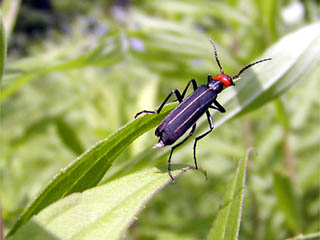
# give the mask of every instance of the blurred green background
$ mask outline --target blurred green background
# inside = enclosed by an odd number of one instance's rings
[[[132,119],[136,112],[145,109],[154,110],[173,88],[182,90],[191,78],[196,78],[199,84],[206,84],[207,74],[215,74],[219,71],[213,58],[213,50],[207,38],[212,38],[216,42],[221,62],[227,74],[235,75],[241,67],[260,57],[265,50],[283,36],[320,19],[319,1],[315,0],[238,0],[218,1],[164,0],[160,1],[132,0],[107,1],[103,0],[82,1],[70,0],[2,0],[1,5],[8,41],[7,59],[0,98],[1,103],[0,198],[5,229],[9,229],[25,207],[59,170],[100,139],[104,138]],[[253,112],[243,115],[224,124],[198,144],[198,161],[208,172],[209,178],[207,182],[196,172],[190,172],[178,180],[178,184],[168,186],[154,198],[128,231],[127,239],[204,239],[218,210],[224,195],[225,187],[235,171],[238,159],[243,158],[250,145],[255,147],[257,155],[249,164],[245,203],[239,239],[282,239],[302,233],[312,233],[320,230],[320,201],[319,190],[320,172],[319,83],[320,66],[311,73],[306,73],[306,78],[289,88],[282,96]],[[114,163],[104,178],[104,182],[149,166],[167,166],[167,156],[151,149],[157,141],[151,130],[131,145]],[[174,163],[192,163],[192,140],[175,152],[173,156]],[[288,191],[292,211],[288,211],[280,189],[284,186]],[[206,124],[202,124],[196,135],[207,128]]]

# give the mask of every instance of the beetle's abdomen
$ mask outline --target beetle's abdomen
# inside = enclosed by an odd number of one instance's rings
[[[205,85],[201,86],[189,96],[173,110],[170,113],[162,122],[156,130],[155,132],[156,136],[159,136],[162,141],[165,145],[169,145],[173,143],[181,136],[202,116],[212,103],[215,98],[217,94],[208,87],[208,86]]]

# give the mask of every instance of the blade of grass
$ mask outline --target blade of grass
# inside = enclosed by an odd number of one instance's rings
[[[21,2],[21,0],[4,0],[1,5],[2,11],[4,16],[5,22],[6,35],[7,39],[10,39],[11,34],[14,28],[18,14],[20,8]]]
[[[60,138],[60,139],[68,149],[77,155],[81,154],[84,150],[84,148],[80,140],[75,131],[64,119],[60,118],[57,118],[55,122],[57,133]]]
[[[6,57],[6,35],[1,12],[0,13],[0,87],[2,84],[2,79],[4,68]],[[1,98],[1,94],[0,96]]]
[[[229,240],[238,239],[238,234],[239,234],[241,218],[243,202],[244,197],[244,193],[246,174],[246,169],[247,163],[249,156],[251,150],[249,150],[245,159],[240,160],[236,174],[234,178],[228,187],[226,192],[224,201],[223,205],[219,211],[217,216],[209,233],[208,240]]]
[[[2,212],[1,201],[0,203],[0,240],[3,240],[4,238],[3,221],[2,218]]]
[[[273,185],[278,206],[284,215],[289,228],[294,232],[297,233],[301,232],[302,225],[301,221],[302,217],[299,210],[300,208],[298,201],[297,196],[294,192],[293,186],[289,177],[279,172],[275,172],[273,178]]]
[[[109,137],[98,142],[77,158],[67,167],[63,169],[29,206],[15,224],[8,235],[12,234],[20,227],[24,224],[34,215],[53,202],[74,192],[80,192],[97,185],[106,172],[110,167],[114,159],[129,146],[130,143],[145,132],[159,124],[162,119],[169,113],[176,104],[172,104],[165,107],[160,114],[147,115],[130,122]]]
[[[317,233],[313,233],[304,235],[302,234],[298,236],[288,239],[286,240],[307,240],[316,239],[320,239],[320,232],[315,232]]]
[[[137,214],[142,211],[145,206],[157,192],[171,182],[166,169],[151,168],[124,177],[100,186],[93,188],[82,193],[76,193],[58,201],[42,211],[27,224],[20,229],[11,239],[34,239],[39,238],[39,231],[34,228],[40,228],[46,239],[80,239],[84,240],[105,239],[112,240],[121,239],[130,225],[137,219]],[[192,168],[186,167],[173,171],[173,174],[175,178]]]

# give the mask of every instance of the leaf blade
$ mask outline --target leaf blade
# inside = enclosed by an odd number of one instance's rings
[[[302,224],[301,220],[302,218],[299,210],[300,208],[296,194],[294,192],[293,186],[289,177],[279,172],[275,172],[273,178],[273,186],[276,198],[277,198],[277,204],[284,215],[287,223],[290,229],[296,233],[299,233],[301,230]]]
[[[4,24],[3,19],[1,12],[0,13],[0,82],[1,84],[2,80],[4,69],[6,58],[6,36]]]
[[[21,228],[11,239],[18,239],[25,236],[26,232],[30,233],[29,238],[33,239],[38,232],[31,230],[35,224],[43,230],[47,236],[54,236],[60,239],[107,239],[113,240],[119,239],[124,235],[128,227],[136,220],[136,216],[144,207],[147,202],[159,191],[164,187],[171,182],[171,180],[166,170],[162,171],[157,168],[150,168],[121,178],[103,185],[93,188],[82,193],[76,193],[58,201],[42,211],[30,222]],[[178,177],[191,167],[186,167],[173,171],[174,177]],[[64,226],[73,226],[72,228]]]
[[[60,171],[34,201],[29,205],[15,224],[9,233],[8,236],[14,233],[18,228],[24,224],[34,215],[53,202],[74,192],[80,192],[97,185],[111,165],[113,161],[119,154],[125,150],[128,145],[138,137],[158,124],[172,109],[177,104],[172,104],[166,106],[160,114],[147,115],[130,122],[126,125],[118,130],[109,137],[98,142],[77,158],[68,166]]]
[[[244,191],[246,175],[246,167],[250,151],[249,149],[247,156],[245,160],[240,160],[235,176],[231,183],[228,187],[225,196],[224,203],[222,207],[219,211],[217,216],[210,230],[208,238],[210,240],[225,240],[238,239],[238,234],[240,229],[240,225],[244,195]]]

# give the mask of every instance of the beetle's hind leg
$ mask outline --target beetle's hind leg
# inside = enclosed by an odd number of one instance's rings
[[[209,125],[210,129],[205,132],[202,134],[196,137],[194,142],[193,151],[194,160],[195,168],[198,169],[198,166],[196,158],[196,146],[198,141],[207,135],[212,131],[214,127],[213,124],[212,117],[209,111],[207,110],[206,112],[207,118]]]
[[[172,154],[175,148],[176,148],[183,144],[188,138],[192,136],[195,131],[196,127],[196,122],[192,127],[192,128],[187,137],[186,137],[179,143],[175,145],[171,148],[170,154],[168,160],[168,171],[169,175],[172,180],[173,183],[175,183],[175,181],[172,175],[171,170],[171,160]]]

